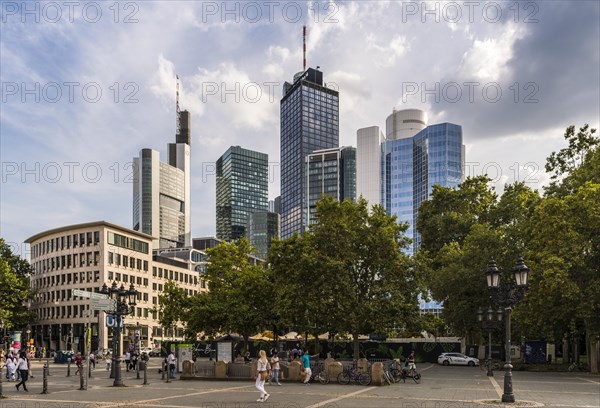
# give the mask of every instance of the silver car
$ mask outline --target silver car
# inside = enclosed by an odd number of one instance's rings
[[[458,365],[479,366],[479,359],[470,357],[465,355],[461,353],[452,352],[450,353],[442,353],[438,358],[438,364],[446,365]]]

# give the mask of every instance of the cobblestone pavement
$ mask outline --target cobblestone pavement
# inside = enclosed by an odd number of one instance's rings
[[[13,382],[3,382],[4,399],[0,400],[0,408],[122,408],[129,407],[162,408],[340,408],[344,407],[363,408],[371,407],[442,408],[490,407],[504,405],[499,403],[503,385],[503,372],[497,372],[495,377],[488,378],[479,368],[463,367],[448,367],[426,364],[421,364],[419,368],[423,375],[421,383],[417,384],[412,381],[381,387],[331,384],[327,385],[311,384],[307,386],[297,383],[285,383],[281,386],[265,386],[272,397],[264,403],[255,402],[259,395],[251,381],[188,381],[174,380],[167,384],[158,373],[160,359],[152,358],[149,366],[148,377],[149,385],[142,385],[142,379],[136,379],[136,373],[123,371],[123,379],[126,387],[113,387],[107,371],[100,368],[94,371],[87,390],[79,390],[79,377],[66,377],[66,365],[51,364],[51,375],[49,379],[48,394],[42,394],[41,364],[36,361],[33,366],[34,379],[28,382],[29,393],[16,390]],[[517,403],[511,406],[593,408],[600,408],[600,377],[582,373],[547,373],[513,372],[513,385]],[[72,374],[76,371],[72,365]]]

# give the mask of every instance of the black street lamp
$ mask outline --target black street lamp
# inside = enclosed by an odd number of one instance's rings
[[[114,378],[113,386],[124,386],[121,375],[120,358],[120,338],[122,317],[134,313],[136,304],[137,291],[132,283],[127,291],[122,283],[119,288],[114,281],[110,288],[104,283],[100,292],[107,295],[116,301],[114,309],[110,314],[114,317],[113,332],[113,356]]]
[[[478,320],[484,329],[488,330],[488,355],[486,361],[487,372],[487,376],[493,376],[492,361],[492,339],[491,335],[493,330],[497,328],[502,320],[503,315],[503,311],[500,307],[497,312],[497,320],[494,320],[494,313],[493,308],[489,307],[486,314],[486,320],[483,319],[484,315],[483,311],[480,306],[477,313],[478,315]]]
[[[510,319],[512,307],[522,300],[527,286],[527,281],[529,269],[525,264],[523,258],[519,257],[516,266],[512,268],[512,278],[506,278],[501,281],[502,270],[497,267],[495,262],[492,258],[488,265],[486,275],[488,288],[495,302],[505,309],[506,317],[506,359],[504,367],[505,372],[504,379],[504,392],[502,396],[502,402],[509,403],[515,403],[515,398],[513,393],[512,380],[512,368],[510,352],[511,350],[511,330]]]

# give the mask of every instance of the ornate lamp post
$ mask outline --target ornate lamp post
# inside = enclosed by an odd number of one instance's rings
[[[483,328],[488,330],[488,355],[486,361],[487,372],[487,376],[493,376],[492,363],[492,339],[491,335],[493,330],[498,327],[498,326],[502,320],[503,315],[503,311],[500,307],[497,312],[497,320],[494,320],[494,311],[490,306],[487,311],[485,321],[483,318],[484,316],[483,311],[480,306],[477,313],[478,315],[478,320],[481,324]]]
[[[509,403],[515,403],[515,398],[513,393],[512,380],[512,368],[510,352],[511,350],[511,330],[510,319],[512,307],[518,303],[523,299],[527,284],[529,269],[525,264],[523,258],[519,257],[515,266],[512,270],[512,278],[506,278],[501,281],[502,270],[497,267],[495,262],[492,258],[488,265],[486,275],[488,288],[494,300],[505,310],[506,316],[506,359],[504,367],[505,372],[504,379],[504,392],[502,396],[502,402]]]
[[[116,301],[114,312],[109,313],[114,317],[113,334],[113,356],[114,378],[113,386],[124,386],[121,375],[120,358],[120,339],[122,320],[123,316],[135,313],[136,300],[138,292],[135,288],[133,283],[130,284],[129,290],[126,290],[123,284],[118,288],[115,281],[112,285],[109,289],[104,283],[100,292],[106,294]]]

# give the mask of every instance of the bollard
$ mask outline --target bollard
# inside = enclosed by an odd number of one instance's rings
[[[70,377],[71,373],[70,375],[70,360],[71,362],[70,357],[67,361],[68,365],[67,366],[67,375],[65,376]]]
[[[0,399],[4,398],[3,394],[2,381],[2,367],[0,364]]]
[[[143,375],[143,385],[148,385],[149,383],[147,381],[147,361],[144,366]],[[1,388],[0,391],[1,393]]]
[[[162,365],[161,376],[161,380],[164,380],[165,378],[165,363],[163,360]]]
[[[172,382],[170,380],[171,378],[170,367],[168,363],[165,363],[165,368],[167,380],[165,381],[168,383]],[[167,371],[168,370],[170,371]]]
[[[43,389],[41,394],[47,394],[48,392],[47,388],[48,386],[48,381],[49,369],[47,363],[43,368]]]
[[[86,390],[87,388],[85,385],[84,374],[84,370],[85,366],[82,366],[79,371],[80,379],[80,386],[79,390]]]
[[[140,362],[139,359],[140,361],[139,357],[136,361],[136,379],[140,379],[140,373],[139,366]]]

